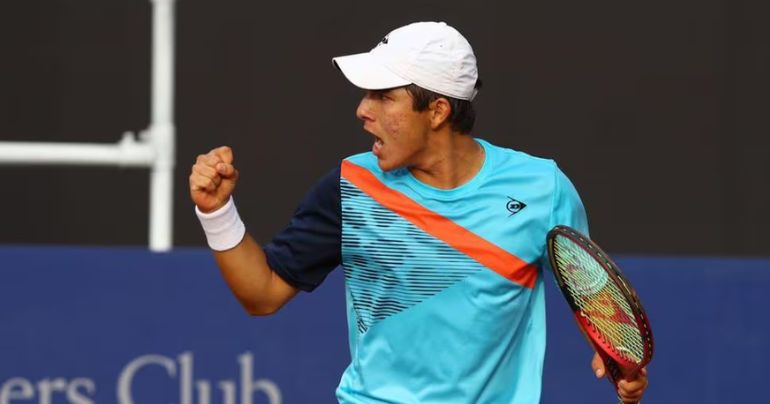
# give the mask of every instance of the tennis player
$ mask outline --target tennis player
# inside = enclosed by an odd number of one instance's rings
[[[545,235],[555,224],[565,224],[587,233],[586,213],[574,187],[553,161],[493,145],[470,134],[475,118],[473,100],[480,88],[476,60],[470,44],[458,31],[444,23],[420,22],[391,31],[370,52],[333,58],[333,63],[353,85],[366,90],[356,112],[373,141],[371,151],[346,158],[311,189],[297,209],[287,228],[261,248],[248,233],[238,214],[232,195],[238,178],[232,149],[222,146],[198,157],[190,176],[190,192],[207,239],[227,283],[248,312],[255,315],[273,314],[301,291],[311,292],[338,266],[345,272],[351,360],[338,385],[337,398],[342,403],[539,403],[545,345],[544,269],[547,264]],[[635,380],[621,382],[618,393],[629,402],[640,399],[647,384],[646,371]],[[598,377],[605,375],[600,360],[592,363]]]

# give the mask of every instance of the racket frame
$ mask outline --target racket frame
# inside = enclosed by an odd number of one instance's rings
[[[571,227],[559,225],[548,232],[547,239],[548,256],[551,267],[561,291],[574,314],[580,330],[602,359],[605,365],[610,382],[617,387],[617,383],[623,378],[628,378],[637,374],[652,358],[654,347],[654,340],[648,318],[635,290],[616,264],[612,260],[597,244],[581,233]],[[621,356],[615,347],[610,344],[591,322],[587,314],[582,311],[576,303],[567,286],[555,258],[554,247],[554,241],[558,235],[570,240],[592,257],[608,275],[608,281],[614,283],[618,288],[630,307],[633,315],[633,319],[641,334],[643,349],[643,355],[638,364],[627,360]]]

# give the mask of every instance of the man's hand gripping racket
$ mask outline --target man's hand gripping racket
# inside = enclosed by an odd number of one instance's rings
[[[653,356],[653,337],[647,316],[633,288],[608,255],[586,236],[567,226],[556,226],[547,234],[547,244],[549,259],[559,287],[573,311],[579,327],[603,361],[607,376],[617,390],[621,380],[632,381],[642,377],[645,381],[640,390],[646,388],[646,366]],[[619,396],[620,402],[635,403],[635,399],[627,397]]]

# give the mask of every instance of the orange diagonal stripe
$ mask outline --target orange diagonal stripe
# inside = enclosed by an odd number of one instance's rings
[[[386,186],[367,170],[346,160],[342,164],[340,175],[385,207],[391,210],[427,233],[445,242],[450,246],[504,277],[520,285],[530,288],[534,287],[537,276],[537,267],[526,262],[448,219],[420,205],[402,193]]]

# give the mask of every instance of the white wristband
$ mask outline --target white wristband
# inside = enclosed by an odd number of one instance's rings
[[[215,211],[208,213],[203,213],[196,205],[195,210],[206,236],[209,247],[213,250],[218,251],[223,251],[228,250],[238,245],[242,240],[245,234],[245,227],[238,214],[233,198],[231,197],[225,205]]]

